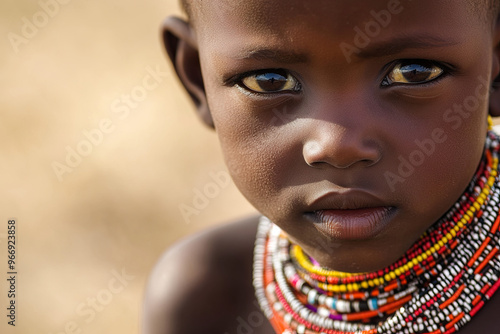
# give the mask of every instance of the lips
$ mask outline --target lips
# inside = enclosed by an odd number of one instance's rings
[[[341,240],[364,240],[374,238],[387,228],[392,217],[396,213],[396,208],[383,202],[383,201],[368,193],[359,191],[345,191],[343,192],[330,192],[317,198],[312,202],[310,206],[313,210],[306,213],[306,215],[313,223],[315,228],[321,233],[331,238]]]

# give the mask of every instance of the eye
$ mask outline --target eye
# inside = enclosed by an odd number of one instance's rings
[[[389,86],[395,84],[401,84],[410,85],[423,84],[439,78],[445,71],[443,67],[439,66],[434,62],[426,60],[407,60],[398,62],[384,79],[381,86]]]
[[[294,78],[291,74],[284,70],[266,70],[252,73],[243,77],[240,82],[240,86],[256,93],[276,93],[288,91],[295,92],[300,90],[300,84],[296,78]]]

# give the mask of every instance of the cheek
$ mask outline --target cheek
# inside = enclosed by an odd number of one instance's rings
[[[245,197],[258,209],[262,212],[266,211],[271,202],[275,208],[281,205],[286,207],[288,196],[283,196],[287,181],[293,178],[294,170],[292,166],[301,160],[301,151],[300,142],[294,137],[293,124],[279,119],[277,110],[268,106],[261,106],[258,111],[232,99],[225,99],[225,103],[213,104],[212,111],[215,125],[227,167],[236,185]]]
[[[434,121],[425,125],[424,129],[408,135],[409,140],[405,140],[405,147],[400,147],[399,152],[405,152],[398,156],[397,167],[393,170],[399,175],[404,174],[405,181],[399,185],[404,193],[405,200],[409,203],[414,213],[426,217],[431,221],[437,220],[459,197],[467,187],[476,171],[482,155],[487,128],[487,104],[485,99],[476,98],[474,103],[467,105],[472,99],[465,100],[456,96],[448,101],[458,101],[455,104],[451,103],[441,106]]]
[[[266,207],[272,202],[276,206],[280,205],[277,199],[284,201],[282,193],[286,186],[286,180],[292,177],[293,172],[292,163],[295,158],[296,149],[282,136],[275,136],[273,132],[269,133],[253,132],[245,135],[231,127],[218,128],[221,145],[226,163],[235,183],[244,196],[257,208],[262,211],[266,211]],[[289,166],[289,169],[284,169],[283,166]]]

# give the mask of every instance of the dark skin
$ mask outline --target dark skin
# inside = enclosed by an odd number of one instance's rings
[[[165,45],[179,77],[194,101],[201,119],[216,130],[233,180],[248,200],[321,264],[339,271],[364,272],[381,269],[396,261],[419,237],[454,204],[474,175],[482,155],[488,114],[498,117],[500,100],[497,91],[487,95],[487,88],[499,73],[500,29],[460,1],[401,1],[398,6],[389,8],[387,1],[318,0],[313,2],[248,0],[232,2],[225,6],[218,2],[196,2],[190,24],[175,18],[167,19],[164,28]],[[257,222],[254,218],[201,235],[170,250],[154,271],[147,294],[145,316],[145,333],[238,333],[239,317],[245,319],[256,310],[251,281],[252,252]],[[500,332],[496,316],[500,307],[498,293],[460,333]],[[371,34],[367,45],[355,43],[358,31],[380,11],[391,9],[390,21],[385,27]],[[417,142],[432,145],[411,173],[397,174],[402,159],[410,160],[415,151],[424,149]],[[261,323],[254,332],[273,333],[267,323]],[[343,42],[357,47],[356,51],[340,47]],[[401,178],[388,178],[388,172]]]

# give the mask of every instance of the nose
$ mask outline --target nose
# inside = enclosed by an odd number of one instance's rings
[[[363,166],[367,167],[372,166],[379,162],[382,156],[381,148],[373,136],[373,128],[370,129],[370,122],[365,121],[356,123],[352,122],[338,122],[328,119],[309,119],[310,123],[310,130],[306,140],[303,142],[303,157],[305,161],[309,166],[317,168],[324,168],[328,166],[340,169],[345,169],[357,166]]]

